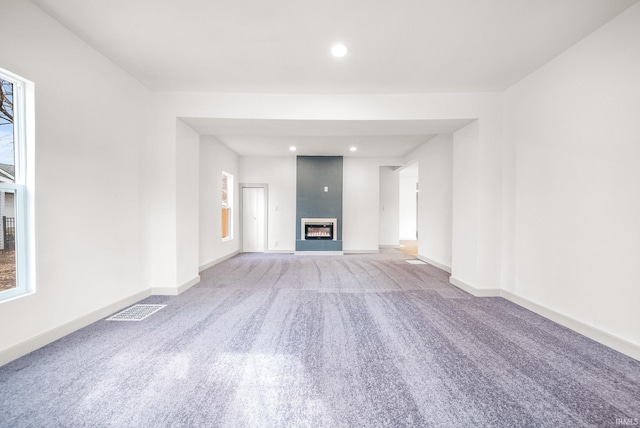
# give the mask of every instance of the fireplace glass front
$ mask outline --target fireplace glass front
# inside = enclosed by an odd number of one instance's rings
[[[333,240],[333,223],[305,223],[305,240]]]

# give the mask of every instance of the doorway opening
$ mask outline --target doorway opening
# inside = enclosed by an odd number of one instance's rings
[[[416,162],[399,171],[399,196],[400,202],[399,215],[400,219],[399,224],[400,250],[414,257],[418,255],[418,225],[419,195],[418,191],[419,173],[419,164]]]

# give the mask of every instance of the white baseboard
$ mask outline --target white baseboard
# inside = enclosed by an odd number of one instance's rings
[[[501,297],[572,330],[602,344],[618,351],[630,357],[640,361],[640,346],[620,338],[570,317],[555,311],[505,290],[501,290]]]
[[[378,248],[400,248],[403,246],[399,244],[382,244],[378,246],[380,247]]]
[[[153,295],[168,296],[177,296],[178,294],[178,289],[174,287],[151,287],[151,294]]]
[[[181,285],[177,287],[151,287],[151,295],[159,295],[176,296],[187,290],[200,282],[200,275],[199,275]]]
[[[197,276],[186,282],[180,286],[178,288],[178,294],[180,294],[199,283],[201,279],[200,275],[197,275]]]
[[[379,254],[380,252],[379,248],[378,250],[346,250],[345,249],[344,254]]]
[[[450,276],[449,281],[451,284],[476,297],[500,297],[500,289],[480,289],[473,286],[453,276]]]
[[[201,272],[215,265],[231,258],[239,254],[240,252],[241,251],[237,250],[236,251],[209,262],[199,267],[199,272]]]
[[[423,261],[436,267],[449,273],[451,273],[451,267],[438,262],[420,254],[418,254],[417,257],[418,259]]]
[[[116,312],[134,304],[151,295],[150,290],[146,290],[111,304],[62,325],[54,328],[17,344],[0,352],[0,366],[8,363],[65,336],[104,318]]]
[[[273,254],[294,254],[295,252],[295,250],[268,250],[264,253]]]
[[[557,323],[593,340],[635,359],[640,361],[640,346],[630,342],[575,319],[505,290],[497,289],[479,289],[451,275],[450,283],[476,297],[501,297],[512,302],[541,316]]]

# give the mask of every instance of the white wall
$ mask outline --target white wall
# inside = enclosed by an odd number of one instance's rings
[[[284,156],[282,157],[241,157],[239,161],[240,169],[240,182],[248,184],[268,184],[268,239],[267,252],[288,252],[293,253],[295,249],[296,209],[296,156]]]
[[[538,305],[635,345],[636,355],[640,355],[640,225],[640,120],[640,4],[637,4],[505,93],[505,113],[507,121],[507,143],[514,147],[512,155],[517,167],[512,170],[507,194],[515,216],[512,228],[505,228],[506,240],[514,242],[515,254],[505,277],[505,289]]]
[[[143,86],[29,2],[7,0],[2,3],[3,24],[0,28],[0,63],[3,67],[34,82],[36,125],[35,213],[37,293],[0,304],[0,324],[7,327],[0,329],[0,364],[94,319],[96,311],[102,314],[148,294],[141,272],[141,208],[139,188],[139,150],[146,139],[149,93]]]
[[[380,174],[380,166],[393,165],[402,165],[402,159],[388,158],[369,158],[345,157],[343,163],[343,252],[379,252]]]
[[[399,171],[399,184],[400,190],[399,201],[400,205],[399,214],[400,218],[399,225],[399,234],[401,240],[417,240],[417,208],[416,191],[419,178],[419,163],[413,160],[413,163]]]
[[[410,160],[418,160],[419,169],[419,194],[418,257],[446,270],[451,272],[452,246],[452,211],[453,189],[453,138],[451,134],[442,134],[428,141],[407,157]]]
[[[384,165],[400,164],[401,159],[344,157],[343,175],[343,249],[347,252],[377,252],[379,247],[379,232],[380,224],[378,215],[380,208],[380,167]],[[296,171],[295,155],[282,157],[240,157],[241,172],[240,176],[243,183],[267,183],[269,187],[268,252],[293,252],[295,248],[295,193]]]
[[[147,126],[148,138],[142,148],[139,165],[141,178],[140,187],[140,196],[143,221],[141,225],[142,245],[142,264],[144,283],[157,291],[162,290],[169,294],[176,294],[178,285],[177,280],[177,172],[177,123],[176,116],[171,114],[159,99],[158,94],[152,94],[151,114]]]
[[[474,251],[480,252],[486,265],[474,284],[482,287],[501,276],[501,217],[502,209],[500,155],[496,156],[496,146],[499,155],[502,148],[501,141],[496,133],[501,128],[494,122],[500,98],[495,94],[421,94],[365,95],[247,94],[194,93],[155,93],[154,98],[154,117],[150,124],[153,143],[145,153],[146,170],[152,172],[146,175],[145,183],[151,183],[145,189],[147,213],[151,219],[146,225],[145,243],[150,243],[145,252],[149,257],[145,262],[151,283],[170,281],[172,261],[177,260],[175,238],[166,229],[166,224],[175,224],[176,199],[175,188],[175,150],[175,117],[208,117],[245,119],[318,120],[424,120],[486,118],[487,127],[480,132],[479,141],[486,149],[474,160],[482,173],[476,183],[486,200],[479,201],[479,209],[467,215],[476,217],[468,220],[479,222],[482,215],[488,226],[483,228]],[[401,165],[402,160],[380,161],[364,158],[347,158],[353,160],[345,162],[344,219],[343,249],[348,252],[378,252],[379,166],[384,165]],[[275,239],[270,239],[269,248],[274,249]]]
[[[399,246],[399,210],[400,198],[399,194],[400,188],[400,182],[397,167],[393,166],[380,166],[380,186],[379,219],[379,245],[396,247]]]
[[[37,293],[1,304],[0,323],[12,327],[0,330],[0,359],[21,342],[43,340],[49,331],[66,332],[98,313],[144,295],[153,287],[178,289],[192,275],[193,267],[237,251],[237,240],[225,247],[207,244],[202,214],[220,212],[206,207],[208,195],[200,166],[200,202],[194,202],[194,173],[198,168],[192,134],[175,121],[180,117],[253,118],[257,119],[378,120],[480,119],[453,135],[452,269],[455,278],[479,290],[503,289],[530,302],[631,343],[637,351],[640,341],[638,302],[640,202],[637,195],[639,146],[640,89],[637,78],[640,73],[640,4],[633,7],[503,94],[294,95],[290,94],[150,93],[140,84],[32,4],[18,0],[2,1],[3,25],[0,29],[0,65],[36,83],[36,219]],[[347,251],[376,251],[378,246],[379,166],[397,164],[362,158],[345,158],[344,244]],[[209,152],[206,144],[200,144],[200,162],[222,162],[221,168],[238,175],[237,160],[220,161],[217,157],[224,150]],[[194,234],[185,222],[200,218],[199,256],[180,242]],[[275,233],[288,243],[284,214]],[[188,150],[179,154],[183,130]]]
[[[453,136],[452,267],[454,277],[478,290],[503,289],[530,302],[631,343],[637,351],[640,341],[638,301],[640,203],[637,195],[639,147],[637,119],[640,115],[639,56],[640,5],[636,5],[504,94],[299,95],[284,94],[149,93],[145,88],[33,5],[19,0],[2,1],[3,25],[0,29],[0,65],[36,83],[36,186],[37,294],[1,303],[0,322],[12,328],[0,330],[0,355],[26,341],[36,342],[51,330],[68,331],[99,312],[148,293],[151,287],[178,289],[197,263],[192,246],[183,252],[180,241],[194,233],[184,222],[200,217],[199,265],[237,251],[237,242],[218,248],[202,225],[208,196],[200,163],[200,202],[194,203],[193,171],[198,170],[192,133],[186,131],[189,150],[180,154],[179,117],[206,117],[247,119],[388,120],[479,119]],[[344,242],[346,251],[376,251],[378,246],[379,166],[400,163],[360,158],[345,158]],[[200,162],[225,162],[219,168],[238,174],[237,160],[219,161],[219,151],[208,152],[207,144],[200,145]],[[278,235],[288,243],[284,215]]]
[[[200,187],[199,166],[200,136],[184,122],[177,120],[176,129],[177,148],[176,153],[176,168],[177,172],[176,193],[177,202],[176,206],[177,262],[177,277],[176,282],[179,287],[193,285],[199,281],[199,211]]]
[[[380,166],[400,164],[401,159],[344,157],[343,166],[343,249],[347,252],[377,252],[379,247],[380,175]],[[295,156],[284,156],[282,157],[240,157],[241,176],[242,183],[267,183],[269,187],[268,252],[293,252],[295,248],[295,195],[296,169]]]
[[[200,141],[199,172],[200,178],[199,233],[199,243],[200,247],[199,264],[201,268],[207,267],[216,261],[234,254],[240,250],[239,227],[239,185],[240,180],[238,156],[223,144],[211,136],[201,136]],[[221,211],[222,175],[223,171],[233,175],[234,179],[234,194],[232,211],[233,221],[233,240],[222,241]]]
[[[452,275],[455,280],[479,288],[477,267],[478,259],[478,178],[478,162],[479,124],[477,120],[453,134],[453,173],[452,190],[453,194],[452,203]]]

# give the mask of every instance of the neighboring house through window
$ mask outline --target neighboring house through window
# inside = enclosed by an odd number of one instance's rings
[[[222,205],[221,220],[222,240],[225,241],[233,239],[233,224],[232,220],[233,192],[233,175],[222,171]]]
[[[0,301],[33,291],[33,256],[33,245],[29,243],[32,237],[28,211],[30,194],[27,190],[31,165],[29,161],[33,155],[28,148],[30,135],[29,125],[34,119],[26,116],[33,113],[33,106],[26,104],[31,102],[33,84],[0,68],[1,93],[0,98]]]

